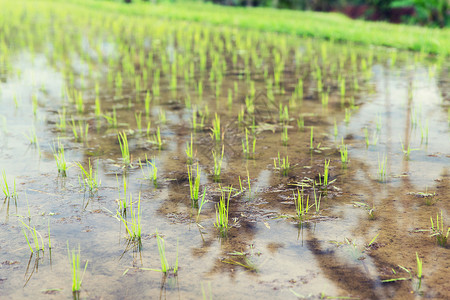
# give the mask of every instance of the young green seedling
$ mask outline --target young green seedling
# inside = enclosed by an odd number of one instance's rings
[[[16,182],[14,178],[13,183],[12,189],[10,189],[10,188],[7,181],[5,170],[2,170],[2,181],[0,182],[2,189],[3,192],[5,196],[5,198],[17,198],[16,186]]]
[[[67,246],[68,256],[71,262],[72,282],[72,292],[74,293],[78,293],[81,289],[82,280],[83,280],[87,268],[88,262],[87,260],[85,264],[83,273],[81,273],[80,262],[80,258],[81,256],[80,251],[80,247],[78,248],[78,252],[74,250],[70,251],[69,247],[69,243],[67,240]]]
[[[226,237],[229,227],[229,203],[231,195],[232,187],[231,188],[230,186],[229,191],[227,196],[222,190],[222,193],[219,201],[216,205],[216,220],[214,224],[214,226],[218,229],[220,234],[222,237]]]
[[[223,159],[224,151],[224,146],[222,146],[222,150],[220,158],[217,156],[215,151],[213,149],[212,153],[214,161],[214,170],[213,175],[215,183],[220,181],[220,177]]]
[[[431,236],[436,238],[436,242],[439,246],[444,247],[446,246],[447,240],[450,233],[450,225],[447,229],[447,231],[445,231],[445,229],[443,221],[442,210],[441,212],[441,216],[439,221],[439,214],[437,214],[435,223],[434,224],[433,219],[434,218],[430,217],[431,225],[431,229],[432,233]]]

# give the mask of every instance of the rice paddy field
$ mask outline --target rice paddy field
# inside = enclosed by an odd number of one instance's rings
[[[77,1],[0,1],[0,299],[9,299],[331,299],[449,299],[450,252],[448,238],[450,218],[450,85],[448,53],[425,48],[412,52],[359,43],[328,40],[260,30],[94,8]]]

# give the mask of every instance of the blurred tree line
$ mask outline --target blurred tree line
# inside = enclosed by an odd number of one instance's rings
[[[450,0],[347,0],[198,0],[196,1],[212,2],[216,4],[235,6],[258,6],[288,9],[302,10],[323,11],[340,11],[353,18],[362,18],[372,20],[385,20],[398,23],[401,22],[405,23],[444,27],[450,26]],[[186,0],[144,0],[142,1],[161,2],[166,1],[175,2],[179,1],[182,2]],[[133,0],[124,0],[125,2],[129,3]]]

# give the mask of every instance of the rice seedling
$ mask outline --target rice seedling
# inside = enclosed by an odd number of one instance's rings
[[[428,136],[429,132],[428,123],[428,119],[424,128],[421,124],[421,144],[425,139],[425,144],[429,145],[428,144]]]
[[[197,216],[196,220],[198,223],[198,221],[202,208],[208,201],[209,200],[205,199],[206,193],[206,187],[203,192],[202,198],[200,200],[198,206]]]
[[[334,121],[334,134],[335,140],[337,138],[338,134],[338,129],[336,121],[336,118]]]
[[[321,102],[323,107],[327,107],[328,106],[329,98],[329,93],[327,92],[322,92],[321,95]]]
[[[367,148],[370,144],[368,135],[368,131],[367,127],[364,127],[363,131],[364,129],[365,140],[366,146]]]
[[[89,125],[88,123],[83,124],[80,119],[78,122],[78,127],[75,123],[75,121],[73,117],[72,118],[72,131],[76,142],[87,142],[88,135]]]
[[[349,124],[351,115],[351,110],[349,108],[345,108],[345,114],[344,121],[346,124],[347,125]]]
[[[409,160],[410,158],[410,152],[413,151],[420,150],[418,149],[411,149],[409,143],[405,149],[403,142],[401,142],[402,151],[404,154],[404,156],[405,160]]]
[[[232,187],[231,188],[230,186],[229,191],[227,196],[223,191],[222,189],[221,194],[221,196],[219,201],[216,205],[216,220],[214,224],[214,226],[218,229],[220,234],[222,237],[226,237],[229,227],[229,203],[231,195]]]
[[[250,202],[252,194],[251,186],[251,182],[248,169],[247,170],[247,177],[248,193],[248,199]],[[240,181],[241,189],[242,189],[242,186]],[[239,179],[240,180],[240,176]]]
[[[163,273],[164,273],[165,276],[169,275],[169,272],[176,276],[178,271],[178,240],[177,243],[177,248],[175,265],[171,268],[166,257],[165,248],[165,242],[163,238],[156,231],[158,250],[159,254],[161,263],[161,269],[155,271],[159,271]]]
[[[312,125],[311,127],[310,142],[310,151],[313,151],[314,150],[314,146],[313,142],[314,140],[313,131],[314,127]]]
[[[163,147],[163,142],[161,138],[161,135],[160,128],[158,125],[156,132],[153,136],[153,137],[149,142],[154,144],[157,145],[158,149],[160,149],[160,151]]]
[[[161,109],[160,108],[159,115],[159,121],[161,124],[165,124],[167,120],[166,115],[166,114],[165,110]]]
[[[207,294],[206,288],[204,288],[203,283],[201,283],[202,297],[203,300],[213,300],[213,297],[211,284],[209,281],[208,286],[208,290],[209,288],[208,295]]]
[[[375,208],[373,205],[372,207],[366,203],[360,202],[353,202],[353,205],[356,207],[360,207],[366,210],[368,214],[368,216],[370,220],[374,220],[376,216],[375,215]]]
[[[32,107],[33,115],[36,116],[37,114],[38,101],[37,96],[38,95],[34,94],[32,96]]]
[[[116,74],[115,81],[116,93],[119,95],[123,94],[122,93],[122,88],[123,82],[121,72],[119,72]]]
[[[15,198],[17,198],[16,185],[15,178],[13,181],[13,185],[11,190],[6,177],[6,173],[5,170],[2,170],[2,181],[0,182],[1,184],[2,190],[4,194],[6,199]]]
[[[289,117],[288,106],[286,105],[284,106],[284,110],[282,103],[280,103],[279,108],[279,122],[281,123],[285,122],[289,122]]]
[[[302,188],[301,193],[298,189],[297,192],[297,196],[293,191],[295,209],[296,213],[296,217],[300,220],[304,220],[307,215],[309,211],[309,210],[312,206],[309,205],[309,195],[305,196]]]
[[[346,88],[345,83],[345,78],[342,78],[340,82],[340,93],[341,99],[344,99],[345,97]]]
[[[137,127],[138,132],[141,132],[142,128],[142,112],[137,112],[139,113],[135,113],[135,116]]]
[[[376,127],[376,131],[379,132],[381,131],[382,125],[382,119],[380,115],[377,116]]]
[[[113,110],[110,116],[108,115],[103,114],[103,116],[107,121],[109,125],[113,128],[117,128],[118,126],[117,116],[115,107],[113,107]]]
[[[200,184],[201,172],[199,168],[199,165],[197,164],[196,172],[196,176],[194,180],[193,176],[192,171],[189,166],[187,167],[188,173],[188,177],[190,192],[190,196],[192,207],[197,208],[198,206],[199,192],[200,188]],[[205,191],[204,189],[204,195],[205,193],[206,189]]]
[[[121,134],[119,131],[118,138],[122,157],[122,161],[124,165],[125,166],[130,166],[131,164],[131,158],[129,150],[128,140],[125,132],[124,130]]]
[[[205,114],[202,114],[201,116],[200,123],[197,123],[197,112],[194,108],[192,115],[192,128],[195,132],[197,128],[202,129],[204,126]]]
[[[96,89],[95,107],[95,114],[97,118],[99,118],[103,115],[101,109],[101,103],[99,97],[99,86],[97,82],[95,87]]]
[[[85,264],[83,273],[81,273],[80,263],[81,257],[81,253],[80,246],[79,246],[78,251],[73,250],[71,252],[69,248],[69,243],[67,240],[67,248],[69,260],[71,261],[72,284],[72,292],[74,293],[78,293],[81,289],[81,285],[87,268],[88,262],[87,260]]]
[[[445,227],[444,227],[442,211],[441,212],[441,216],[439,221],[439,215],[437,212],[436,220],[434,223],[432,217],[430,217],[431,225],[431,232],[432,232],[431,236],[436,238],[436,242],[439,246],[444,247],[446,246],[447,240],[450,233],[450,226],[448,226],[446,233],[445,231]]]
[[[290,165],[289,161],[288,156],[282,158],[280,157],[280,153],[278,152],[278,163],[277,165],[277,160],[275,157],[274,160],[274,169],[280,170],[282,176],[288,176],[290,169]]]
[[[118,176],[116,173],[117,186],[119,195],[118,202],[119,210],[120,214],[124,215],[126,214],[127,206],[127,186],[128,186],[127,182],[127,178],[124,174],[123,179],[123,187],[122,185],[123,193],[123,198],[121,195],[121,191]]]
[[[387,158],[383,153],[383,155],[380,160],[380,157],[378,153],[378,172],[377,170],[378,180],[380,182],[386,182],[387,176]]]
[[[342,168],[345,169],[348,167],[348,146],[344,144],[343,140],[342,138],[342,143],[340,147],[340,152]]]
[[[417,273],[416,275],[418,280],[418,284],[417,288],[419,291],[421,287],[422,275],[423,264],[423,260],[419,258],[417,251],[416,253],[417,269]]]
[[[60,176],[66,177],[67,175],[67,163],[65,159],[64,150],[64,146],[61,144],[59,138],[58,140],[57,151],[55,146],[52,147],[52,150],[54,158],[55,159],[59,175],[60,174],[62,175]]]
[[[288,145],[288,139],[289,141],[287,126],[283,126],[283,128],[281,132],[281,140],[283,145],[286,146]]]
[[[214,140],[217,142],[219,142],[221,139],[221,132],[220,123],[220,119],[216,112],[215,117],[215,118],[212,123],[212,127],[211,129],[212,133],[210,134],[213,140]]]
[[[147,155],[145,155],[145,159],[147,170],[147,172],[144,172],[143,165],[141,162],[140,158],[139,161],[139,165],[140,167],[145,180],[149,180],[152,181],[153,184],[156,189],[158,185],[157,178],[157,169],[156,165],[149,160],[148,161]]]
[[[52,245],[51,247],[51,241],[50,226],[50,219],[48,219],[48,247],[51,252]]]
[[[258,267],[257,265],[251,257],[253,256],[253,253],[238,252],[236,251],[237,252],[228,253],[228,254],[241,259],[240,260],[232,259],[231,258],[222,260],[223,263],[240,266],[244,268],[249,271],[257,272],[258,271]]]
[[[316,212],[316,214],[318,214],[320,210],[321,196],[323,195],[319,192],[320,193],[316,193],[316,190],[314,186],[313,187],[314,203],[315,208]]]
[[[133,205],[132,194],[130,194],[129,201],[127,208],[127,212],[131,219],[127,221],[119,212],[120,219],[124,225],[127,232],[129,241],[137,244],[140,250],[141,244],[141,212],[140,205],[141,199],[141,195],[139,192],[138,202],[137,215],[135,210],[133,210]]]
[[[185,152],[187,156],[187,164],[191,165],[192,164],[194,160],[193,143],[193,136],[191,133],[191,138],[189,143],[189,141],[187,142]]]
[[[36,131],[34,127],[32,127],[32,128],[29,135],[28,135],[24,133],[24,136],[29,140],[30,144],[34,145],[38,145],[38,139],[36,133]]]
[[[62,111],[58,111],[59,121],[58,125],[57,123],[56,125],[59,130],[65,132],[66,130],[66,108],[64,107],[63,106]]]
[[[76,165],[80,168],[81,172],[81,176],[79,178],[80,185],[85,191],[88,190],[92,194],[96,191],[97,191],[100,185],[101,185],[101,181],[98,178],[98,160],[97,163],[97,169],[94,173],[91,163],[90,158],[89,161],[88,168],[87,170],[83,167],[81,163],[77,162]]]
[[[303,116],[299,116],[299,118],[297,120],[297,125],[299,130],[303,131],[305,126],[304,125],[304,120]]]
[[[220,181],[220,177],[223,159],[224,151],[224,146],[222,146],[222,151],[220,157],[221,158],[219,158],[214,150],[212,152],[214,163],[214,168],[213,175],[215,183]]]
[[[371,246],[375,241],[379,235],[381,233],[379,233],[367,244],[366,248],[370,248]]]
[[[146,96],[144,101],[145,109],[146,116],[149,117],[150,115],[150,104],[152,99],[151,98],[150,93],[151,92],[147,91]]]
[[[84,113],[84,103],[83,96],[81,90],[80,92],[74,91],[75,94],[74,95],[75,101],[77,112],[81,114]]]
[[[321,187],[326,189],[327,188],[329,184],[330,184],[335,181],[334,180],[330,182],[329,179],[329,168],[330,160],[327,161],[325,158],[323,177],[319,172],[318,180],[319,178],[319,182],[315,182],[315,184],[321,186]],[[323,182],[322,180],[323,178]]]
[[[16,110],[18,107],[19,109],[19,102],[16,94],[14,94],[13,98]]]
[[[38,254],[40,251],[44,251],[44,243],[42,235],[36,230],[35,226],[32,227],[25,224],[22,220],[18,220],[23,224],[22,231],[25,237],[27,243],[30,249],[31,253],[37,252]],[[29,241],[31,240],[29,237],[25,229],[27,229],[32,239],[32,242]]]
[[[253,137],[252,148],[250,148],[249,143],[248,133],[248,129],[246,127],[245,130],[245,140],[242,140],[243,153],[245,158],[248,159],[254,159],[255,157],[256,138],[257,137]]]

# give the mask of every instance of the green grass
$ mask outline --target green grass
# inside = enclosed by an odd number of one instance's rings
[[[269,8],[224,7],[207,3],[189,2],[191,1],[171,3],[166,2],[155,5],[137,2],[130,5],[103,1],[71,0],[64,3],[67,8],[69,5],[88,8],[99,11],[106,11],[128,15],[194,22],[219,26],[225,26],[267,32],[283,33],[301,36],[308,36],[328,39],[332,40],[353,42],[365,45],[376,45],[434,53],[441,53],[446,54],[450,53],[450,29],[438,29],[414,26],[392,24],[381,22],[370,22],[359,20],[353,20],[338,13],[326,13],[306,11],[277,10]]]

